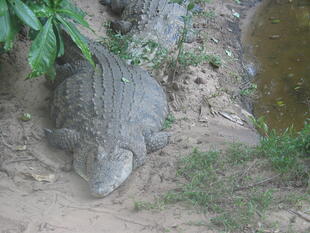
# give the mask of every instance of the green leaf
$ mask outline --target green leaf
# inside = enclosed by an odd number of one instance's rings
[[[0,16],[2,16],[8,11],[8,7],[6,1],[6,0],[0,0]]]
[[[190,2],[187,7],[187,10],[190,11],[195,7],[195,4],[192,2]]]
[[[232,9],[233,16],[237,17],[235,18],[240,18],[240,14],[234,10]]]
[[[0,42],[4,42],[4,48],[6,51],[10,50],[13,46],[13,42],[16,35],[20,28],[15,17],[11,15],[10,14],[9,10],[6,12],[5,12],[3,16],[0,16],[0,29],[1,27],[0,34]]]
[[[72,3],[71,1],[67,0],[62,0],[62,2],[60,4],[60,8],[62,9],[66,9],[71,11],[81,16],[82,17],[86,16],[86,13],[84,11],[77,7],[73,4]]]
[[[123,77],[122,76],[121,81],[124,83],[130,83],[130,80],[127,79]]]
[[[53,0],[42,0],[50,7],[51,7],[53,3]]]
[[[57,10],[56,11],[56,12],[64,15],[69,17],[70,19],[74,19],[73,20],[87,28],[89,28],[89,26],[88,22],[84,20],[84,16],[81,15],[76,13],[77,12],[72,11],[68,9],[59,9]]]
[[[8,34],[5,42],[4,49],[8,51],[8,50],[12,49],[14,40],[16,35],[19,31],[20,30],[20,26],[18,22],[16,17],[12,15],[10,15],[10,30]]]
[[[52,22],[53,18],[49,18],[33,42],[30,49],[28,60],[31,67],[33,71],[28,76],[28,78],[30,78],[41,75],[47,72],[51,68],[54,63],[56,56],[56,37],[53,30],[53,26]]]
[[[36,16],[30,8],[20,0],[9,0],[10,5],[11,5],[15,12],[18,17],[19,18],[26,24],[35,30],[40,30],[41,26],[41,24]]]
[[[60,57],[64,55],[64,44],[63,39],[61,35],[61,32],[59,26],[55,23],[54,22],[54,26],[56,30],[57,47],[57,57]]]
[[[232,57],[233,54],[232,53],[230,50],[225,50],[225,53],[230,57]]]
[[[55,66],[51,66],[50,69],[47,70],[46,75],[50,80],[55,80],[56,76],[56,71]]]
[[[35,2],[30,2],[28,5],[28,6],[34,13],[37,17],[44,17],[48,18],[53,16],[54,12],[54,11],[55,10],[50,7],[44,4],[40,4],[40,5]]]
[[[10,33],[11,25],[9,12],[8,11],[3,14],[5,15],[0,16],[0,29],[1,27],[0,34],[0,42],[4,42],[7,38],[9,33]]]
[[[279,19],[274,19],[270,22],[272,22],[272,24],[277,24],[281,22],[281,20]]]
[[[64,19],[64,18],[57,14],[56,16],[66,31],[70,36],[75,44],[79,47],[86,59],[94,66],[96,65],[92,59],[92,55],[90,51],[87,43],[84,38],[75,26],[75,25],[68,21]]]
[[[184,0],[170,0],[169,3],[176,3],[180,5],[182,5],[183,1]]]

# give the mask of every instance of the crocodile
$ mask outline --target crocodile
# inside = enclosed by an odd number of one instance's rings
[[[184,18],[191,13],[187,12],[186,5],[189,1],[184,1],[183,5],[173,3],[169,0],[134,0],[130,1],[126,0],[104,0],[100,2],[111,7],[112,11],[118,14],[121,14],[121,20],[116,20],[111,22],[111,27],[116,31],[126,34],[128,33],[133,36],[139,39],[156,41],[164,47],[169,48],[173,47],[178,41],[184,28]],[[191,42],[194,38],[192,30],[188,30],[187,42]],[[189,29],[191,26],[191,22],[188,22]]]
[[[62,80],[54,89],[51,104],[51,118],[56,125],[55,129],[45,129],[45,134],[50,145],[73,152],[73,167],[76,172],[89,183],[90,192],[93,196],[100,197],[106,196],[118,187],[127,179],[134,169],[144,164],[148,153],[161,149],[168,143],[169,133],[160,131],[168,111],[165,93],[159,84],[145,71],[139,67],[126,64],[123,60],[109,52],[102,44],[88,40],[95,64],[95,68],[84,59],[78,49],[72,42],[65,38],[65,54],[58,62],[56,69],[56,78]]]

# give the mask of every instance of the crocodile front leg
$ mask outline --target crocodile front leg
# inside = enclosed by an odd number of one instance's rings
[[[80,137],[79,133],[74,130],[69,129],[65,128],[61,128],[61,129],[52,130],[48,129],[44,129],[45,135],[50,145],[51,145],[57,148],[65,150],[72,151],[79,145]]]
[[[92,68],[89,62],[84,60],[79,60],[71,64],[70,63],[60,64],[55,63],[56,77],[54,80],[48,80],[48,87],[54,89],[61,83],[66,79],[70,77],[75,74],[84,70],[90,69]]]
[[[111,27],[113,31],[118,32],[116,33],[126,34],[130,31],[133,25],[131,22],[122,20],[115,20],[111,22]]]

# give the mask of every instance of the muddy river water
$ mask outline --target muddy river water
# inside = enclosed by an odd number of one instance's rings
[[[255,117],[264,116],[267,123],[270,127],[280,130],[289,127],[291,124],[299,130],[303,125],[305,120],[310,117],[310,0],[263,0],[263,2],[257,9],[246,27],[243,39],[243,46],[245,49],[244,61],[254,79],[257,86],[257,99],[254,105],[254,113]]]

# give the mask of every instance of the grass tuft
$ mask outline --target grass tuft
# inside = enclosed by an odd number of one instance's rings
[[[101,43],[105,45],[111,52],[126,60],[133,65],[150,64],[151,68],[158,69],[167,61],[168,57],[168,50],[163,47],[156,42],[151,40],[146,40],[146,41],[135,39],[130,35],[123,35],[119,33],[116,33],[109,29],[109,25],[106,25],[107,29],[107,37],[102,38]]]
[[[134,209],[135,211],[150,210],[163,210],[165,207],[165,202],[163,200],[159,199],[158,199],[154,202],[138,201],[134,201]]]
[[[165,120],[163,125],[163,129],[167,129],[172,127],[172,125],[175,121],[176,120],[174,116],[172,114],[168,114],[168,115]]]
[[[264,222],[267,212],[279,208],[301,208],[303,202],[310,202],[309,176],[310,167],[306,165],[309,160],[309,140],[310,126],[306,123],[304,129],[298,133],[291,128],[282,133],[269,132],[269,127],[266,136],[262,137],[260,144],[255,147],[250,147],[240,144],[232,144],[226,151],[210,151],[204,152],[194,149],[191,154],[183,158],[179,162],[176,176],[179,183],[178,187],[165,194],[160,200],[152,204],[143,202],[135,204],[137,209],[155,209],[166,204],[180,202],[197,208],[201,211],[208,212],[213,215],[209,222],[199,223],[205,225],[212,226],[221,231],[230,232],[260,232],[262,225],[258,225],[258,222]]]
[[[291,127],[287,129],[282,133],[278,133],[274,130],[270,130],[266,134],[267,136],[261,138],[260,145],[256,148],[259,155],[268,159],[275,170],[286,176],[290,179],[298,179],[304,181],[306,186],[310,176],[309,167],[305,161],[306,158],[309,158],[310,154],[310,124],[305,122],[305,127],[299,132],[297,132]]]

